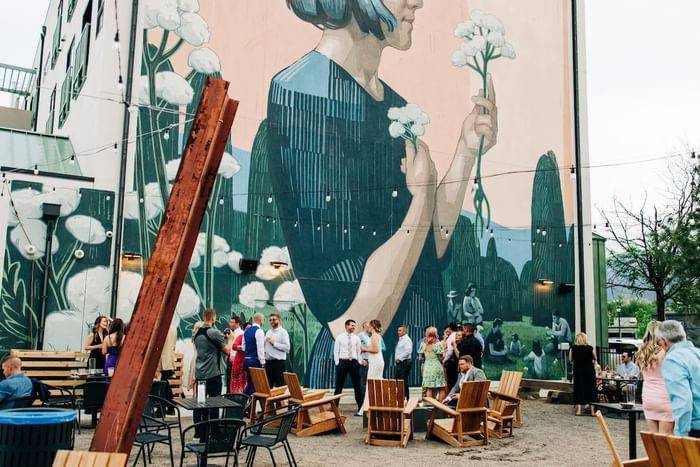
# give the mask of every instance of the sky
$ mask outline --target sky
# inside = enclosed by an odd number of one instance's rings
[[[665,174],[669,161],[640,162],[681,152],[688,158],[686,147],[700,150],[700,36],[697,32],[697,21],[700,16],[700,1],[694,0],[585,0],[586,93],[589,157],[592,168],[591,183],[592,218],[594,223],[601,224],[600,210],[611,210],[614,196],[628,205],[640,207],[646,196],[649,204],[665,205]],[[31,68],[49,0],[0,0],[0,62]],[[614,167],[597,167],[605,164],[624,164]],[[0,106],[7,103],[6,97],[0,96]]]

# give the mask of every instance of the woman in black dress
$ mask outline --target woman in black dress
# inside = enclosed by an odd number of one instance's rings
[[[569,358],[573,365],[574,403],[576,407],[576,411],[575,415],[580,416],[584,405],[597,401],[596,392],[596,379],[595,366],[597,359],[594,348],[588,343],[587,336],[583,333],[578,333],[575,338],[575,345],[571,348]],[[595,415],[595,409],[591,405],[591,415]]]
[[[102,370],[105,362],[105,357],[102,351],[102,344],[108,333],[107,330],[109,323],[109,318],[105,316],[100,316],[96,319],[90,335],[88,335],[85,345],[85,350],[89,352],[89,359],[94,359],[95,364],[94,368]]]

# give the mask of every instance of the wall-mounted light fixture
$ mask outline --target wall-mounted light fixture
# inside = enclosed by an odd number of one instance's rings
[[[553,280],[547,279],[538,279],[537,282],[541,285],[551,285],[555,282]]]

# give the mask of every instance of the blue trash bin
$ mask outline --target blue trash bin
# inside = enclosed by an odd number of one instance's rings
[[[72,449],[74,442],[74,432],[76,411],[65,409],[39,407],[35,408],[12,409],[0,411],[0,467],[29,466],[51,466],[56,454],[59,449]]]

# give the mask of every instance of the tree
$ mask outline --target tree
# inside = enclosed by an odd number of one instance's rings
[[[615,198],[613,212],[601,212],[611,235],[613,247],[609,249],[608,266],[611,273],[607,285],[628,289],[638,296],[649,291],[655,295],[658,320],[664,320],[668,302],[691,304],[698,304],[697,252],[697,232],[692,226],[697,215],[697,188],[694,182],[696,170],[691,164],[679,163],[671,166],[669,171],[668,192],[669,204],[662,209],[654,206],[647,210],[646,199],[638,210],[626,206],[619,200]],[[696,231],[694,236],[689,235],[689,231]],[[695,252],[689,257],[689,251]]]

